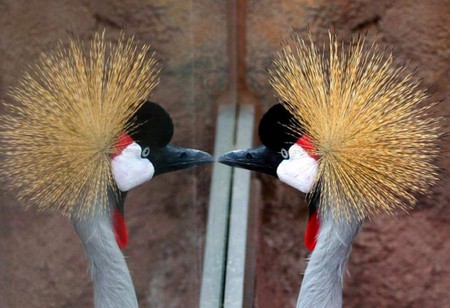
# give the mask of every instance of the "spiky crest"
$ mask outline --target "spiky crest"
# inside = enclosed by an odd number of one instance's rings
[[[154,55],[149,53],[149,45],[139,45],[132,37],[127,39],[122,32],[116,44],[105,42],[104,33],[97,33],[87,46],[78,40],[71,38],[66,47],[60,42],[54,51],[42,54],[37,64],[24,74],[17,86],[10,89],[9,95],[15,102],[5,104],[7,113],[1,117],[1,148],[4,158],[0,167],[2,176],[8,180],[8,185],[17,192],[19,198],[41,210],[59,211],[66,216],[82,217],[93,213],[93,205],[104,205],[107,198],[108,190],[116,190],[112,174],[110,157],[114,150],[114,146],[121,133],[133,129],[127,121],[142,105],[158,82],[159,70]]]
[[[422,106],[427,95],[404,67],[396,68],[393,63],[394,59],[392,54],[385,55],[382,47],[375,43],[367,46],[364,38],[354,38],[348,46],[339,44],[334,34],[329,33],[329,51],[319,50],[310,33],[308,42],[296,36],[291,45],[285,44],[274,60],[274,68],[269,71],[271,83],[283,104],[303,126],[302,132],[295,126],[291,127],[294,132],[308,134],[316,145],[319,162],[319,171],[314,189],[321,189],[320,211],[333,211],[334,217],[348,219],[352,217],[363,219],[377,213],[391,212],[396,208],[409,209],[414,205],[417,193],[426,194],[431,186],[437,179],[437,168],[434,161],[438,153],[438,140],[440,136],[440,118],[433,116],[429,110],[432,105]]]

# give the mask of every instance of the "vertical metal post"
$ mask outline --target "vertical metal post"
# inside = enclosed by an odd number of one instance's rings
[[[246,264],[247,256],[247,241],[249,213],[250,189],[250,172],[242,169],[235,169],[232,180],[232,190],[230,214],[229,230],[226,273],[224,307],[243,307],[244,303],[245,285],[247,270]],[[241,105],[237,123],[238,131],[236,146],[238,148],[246,148],[252,145],[253,137],[254,110],[252,105]]]
[[[208,218],[206,234],[205,248],[200,299],[200,308],[208,308],[221,307],[223,300],[228,233],[228,222],[231,188],[232,169],[224,165],[216,164],[213,167],[212,179],[210,189],[210,198],[208,208]],[[219,155],[227,151],[234,146],[234,129],[229,129],[235,126],[235,106],[223,105],[219,107],[217,123],[215,148],[214,151],[215,155]]]
[[[254,261],[248,259],[248,244],[253,245],[248,239],[248,225],[253,226],[249,213],[253,212],[249,209],[250,193],[250,172],[242,169],[233,169],[215,164],[213,171],[209,208],[203,272],[200,304],[200,308],[210,308],[221,307],[232,308],[247,305],[251,306],[252,300],[246,299],[246,295],[254,293],[248,287],[253,288],[254,273],[253,269]],[[229,74],[227,91],[218,99],[218,117],[216,129],[215,156],[219,155],[234,148],[246,148],[252,146],[255,108],[256,99],[247,89],[245,78],[245,47],[246,41],[245,34],[246,0],[228,0],[228,34]]]

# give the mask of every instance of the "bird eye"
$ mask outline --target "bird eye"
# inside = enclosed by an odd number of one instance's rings
[[[281,156],[285,159],[289,159],[289,154],[287,150],[283,148],[282,150],[281,148]]]
[[[148,157],[150,153],[150,149],[149,147],[145,147],[142,151],[141,153],[141,157],[143,158],[147,158]]]

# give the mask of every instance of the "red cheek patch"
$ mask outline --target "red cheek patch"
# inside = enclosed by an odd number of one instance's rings
[[[121,154],[122,151],[127,147],[135,141],[127,134],[123,133],[122,133],[114,146],[114,151],[112,155],[111,154],[111,159],[112,159]]]
[[[303,136],[296,141],[296,145],[297,144],[303,148],[308,154],[311,157],[317,161],[319,158],[319,156],[317,154],[317,150],[311,139],[308,135],[304,134]]]

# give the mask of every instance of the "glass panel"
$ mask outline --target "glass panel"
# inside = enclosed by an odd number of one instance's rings
[[[12,101],[4,92],[21,76],[21,69],[36,61],[39,52],[52,50],[60,39],[65,44],[71,34],[85,41],[91,39],[96,31],[106,30],[106,39],[116,41],[122,29],[126,36],[134,35],[141,43],[149,43],[156,54],[162,68],[160,82],[149,99],[162,105],[171,114],[175,129],[172,144],[212,152],[214,144],[215,99],[224,86],[226,77],[226,47],[224,43],[226,34],[226,3],[221,1],[67,1],[63,2],[45,1],[40,2],[2,1],[0,8],[2,31],[0,53],[1,80],[0,84],[1,98]],[[129,244],[123,251],[133,280],[140,307],[198,307],[211,166],[202,166],[161,175],[129,192],[125,204],[125,218],[129,235]],[[93,307],[93,293],[87,261],[79,238],[69,220],[52,213],[35,213],[32,208],[24,212],[11,193],[4,192],[1,197],[0,223],[2,236],[0,243],[0,307]]]

